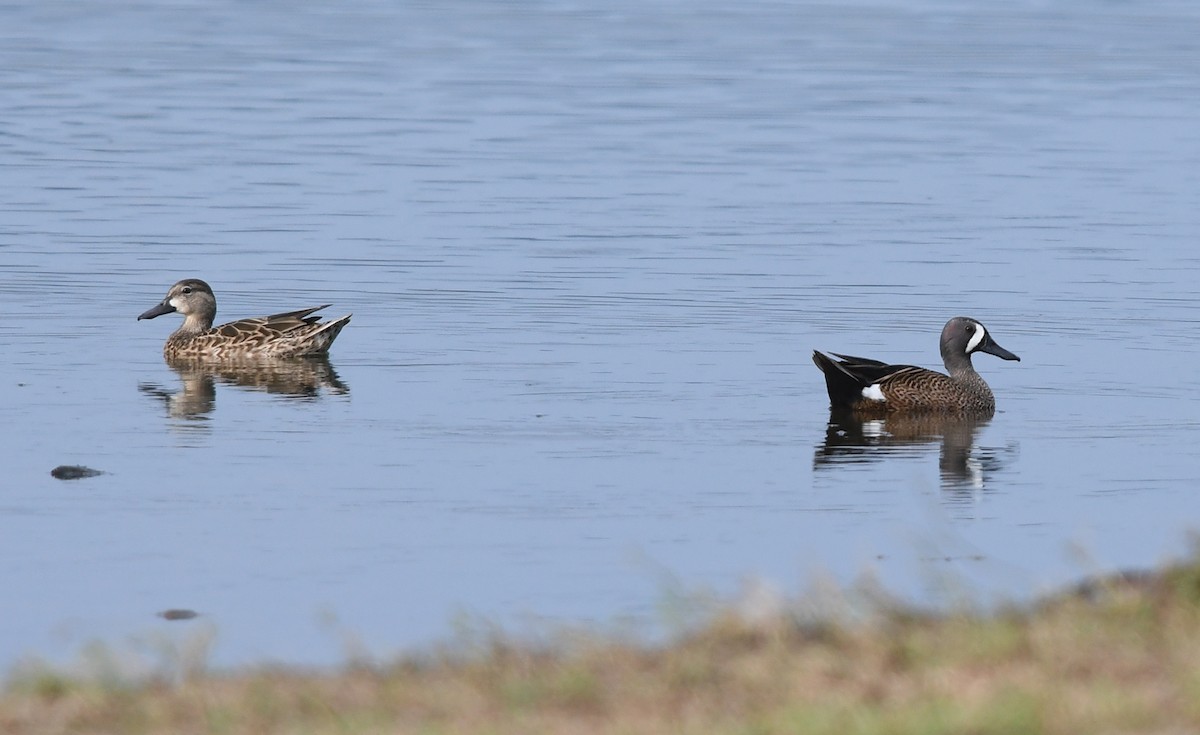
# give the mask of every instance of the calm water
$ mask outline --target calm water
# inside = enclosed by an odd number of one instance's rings
[[[380,654],[445,638],[462,612],[518,628],[533,621],[631,621],[652,629],[666,591],[710,589],[731,596],[752,576],[798,594],[816,573],[848,582],[869,571],[912,600],[1022,598],[1098,570],[1151,564],[1181,553],[1200,519],[1195,480],[1200,473],[1200,250],[1200,125],[1200,10],[1190,3],[896,3],[338,3],[11,4],[0,7],[0,387],[0,436],[6,473],[0,487],[0,668],[28,654],[68,660],[93,639],[114,644],[195,629],[154,617],[164,608],[194,608],[217,632],[215,662],[339,662],[349,633]],[[963,427],[832,427],[813,347],[937,367],[940,326],[956,313],[978,317],[1022,363],[976,358],[1001,408],[989,423]],[[161,343],[178,320],[134,321],[182,276],[208,279],[227,319],[333,302],[329,314],[355,313],[328,363],[300,375],[176,374],[160,360]],[[57,464],[86,464],[107,474],[71,482],[50,478]]]

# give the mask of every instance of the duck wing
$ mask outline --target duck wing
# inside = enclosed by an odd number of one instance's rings
[[[215,332],[226,338],[241,339],[253,342],[265,339],[276,339],[286,334],[320,322],[321,317],[312,314],[331,305],[329,304],[276,314],[263,317],[246,318],[224,324],[214,328]]]

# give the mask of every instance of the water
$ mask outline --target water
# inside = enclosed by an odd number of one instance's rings
[[[158,634],[186,636],[196,622],[162,622],[155,612],[186,607],[217,632],[215,663],[342,661],[350,636],[380,655],[446,637],[463,612],[515,628],[544,621],[660,623],[663,596],[678,588],[733,594],[751,576],[798,593],[815,573],[847,582],[868,571],[911,600],[1026,597],[1097,570],[1152,564],[1182,552],[1197,520],[1197,328],[1200,12],[1184,3],[929,3],[678,3],[232,4],[18,4],[0,8],[0,314],[0,434],[6,471],[0,495],[0,666],[30,654],[68,660],[93,639],[120,646]],[[937,332],[956,313],[978,317],[1022,363],[977,357],[1000,411],[982,426],[873,430],[849,445],[830,427],[823,381],[809,358],[814,347],[937,367]],[[328,363],[291,378],[177,374],[159,356],[172,317],[134,321],[185,276],[212,282],[226,320],[331,302],[330,316],[354,312]],[[101,477],[61,482],[48,473],[62,463],[99,468]]]

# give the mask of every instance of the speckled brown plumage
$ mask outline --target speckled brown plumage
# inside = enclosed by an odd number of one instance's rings
[[[244,319],[213,327],[217,302],[210,286],[200,279],[185,279],[175,284],[161,303],[140,315],[138,319],[152,319],[160,315],[177,311],[185,317],[183,324],[166,340],[163,351],[166,359],[197,358],[212,360],[238,359],[250,357],[272,357],[283,358],[325,354],[334,340],[350,319],[350,314],[325,323],[312,313],[329,306],[325,305],[261,317]]]
[[[980,322],[966,317],[955,317],[948,322],[942,331],[940,349],[949,375],[910,365],[891,365],[875,360],[831,353],[833,357],[814,351],[813,361],[824,374],[832,407],[851,410],[863,415],[883,415],[895,412],[939,412],[990,416],[996,408],[992,391],[972,365],[971,354],[982,351],[1009,360],[1020,360],[1017,356],[996,344]]]

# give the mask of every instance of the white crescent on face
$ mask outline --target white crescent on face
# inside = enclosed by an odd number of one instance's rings
[[[968,343],[965,352],[969,355],[975,351],[986,337],[986,331],[984,327],[977,322],[973,322],[975,327],[975,331]]]

